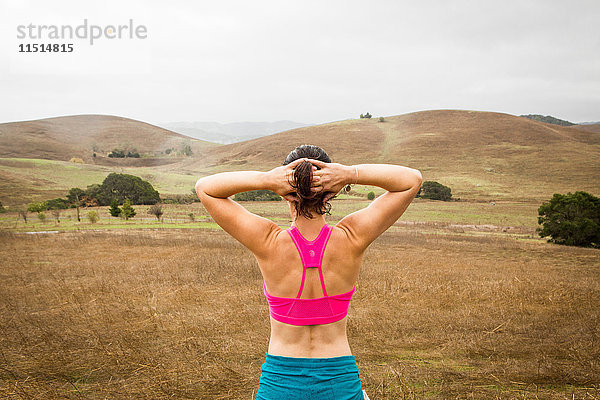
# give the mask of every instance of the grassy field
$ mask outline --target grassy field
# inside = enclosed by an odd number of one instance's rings
[[[196,398],[203,399],[250,399],[256,390],[269,338],[268,309],[261,290],[262,280],[253,254],[212,223],[199,203],[188,205],[166,205],[163,224],[145,213],[145,206],[135,206],[138,215],[126,223],[102,210],[100,223],[75,222],[73,209],[61,215],[61,222],[31,223],[17,222],[16,214],[3,214],[0,225],[2,267],[0,278],[0,398],[12,399]],[[549,244],[534,236],[536,204],[444,203],[417,199],[398,222],[371,245],[365,256],[356,294],[349,311],[348,336],[361,372],[362,382],[372,399],[600,399],[600,252],[596,249],[571,248]],[[289,215],[283,203],[244,203],[249,210],[272,218],[283,226],[289,226]],[[334,200],[334,214],[326,220],[334,225],[339,216],[364,206],[366,201]],[[55,234],[23,235],[22,231],[61,231]],[[513,223],[517,233],[502,230]],[[476,224],[498,224],[496,229]],[[190,221],[188,213],[195,213],[195,222]]]
[[[489,203],[467,202],[446,202],[421,199],[415,199],[397,224],[401,226],[414,223],[420,229],[430,225],[437,230],[444,228],[457,232],[464,231],[504,231],[525,233],[536,239],[535,230],[537,223],[537,210],[540,204],[509,202],[496,202],[494,206]],[[24,222],[21,216],[13,212],[0,214],[0,230],[5,229],[16,231],[64,230],[122,228],[153,228],[157,227],[170,228],[198,228],[200,223],[213,221],[200,202],[186,205],[167,204],[162,206],[164,213],[161,222],[147,212],[149,206],[135,205],[136,216],[127,222],[119,218],[111,217],[107,207],[97,207],[81,208],[80,214],[81,222],[76,221],[76,209],[61,210],[58,224],[50,211],[46,211],[46,221],[42,224],[35,213],[28,213],[28,223]],[[278,223],[289,226],[290,220],[289,209],[285,201],[277,202],[241,202],[249,211],[272,219]],[[341,194],[339,199],[332,200],[331,219],[338,220],[350,213],[367,206],[370,201],[345,197]],[[92,225],[87,218],[87,213],[92,210],[96,211],[101,219]],[[190,213],[194,215],[194,223],[190,217]]]
[[[5,199],[4,204],[20,204],[47,200],[51,198],[64,197],[73,186],[83,189],[92,184],[101,184],[106,177],[112,172],[132,174],[150,182],[162,195],[169,194],[190,194],[199,176],[180,173],[175,173],[163,170],[158,167],[124,167],[118,168],[99,165],[81,164],[64,161],[37,159],[13,158],[0,158],[0,176],[3,180],[0,184],[0,191]]]
[[[267,306],[260,292],[261,278],[252,255],[220,230],[123,230],[110,232],[68,232],[55,235],[20,235],[3,233],[5,267],[2,276],[2,367],[0,393],[5,398],[249,398],[256,385],[268,338]],[[441,237],[410,232],[388,232],[374,243],[366,255],[349,321],[349,335],[365,387],[374,399],[421,398],[532,398],[593,398],[598,395],[599,370],[598,319],[600,284],[597,272],[600,256],[597,250],[568,248],[496,238]],[[224,290],[227,309],[214,296]],[[240,310],[237,316],[228,315],[229,309]]]

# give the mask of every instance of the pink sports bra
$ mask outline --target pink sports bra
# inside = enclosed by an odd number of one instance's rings
[[[270,314],[275,320],[294,325],[315,325],[331,323],[343,319],[347,314],[350,301],[356,289],[356,283],[351,291],[338,295],[328,296],[325,288],[321,266],[324,251],[332,231],[332,226],[325,224],[316,239],[310,241],[304,238],[297,228],[293,226],[286,230],[291,237],[300,253],[303,266],[302,280],[298,294],[295,298],[276,297],[269,294],[266,289],[267,285],[263,284],[263,291],[269,305]],[[319,298],[309,299],[300,299],[305,281],[306,269],[314,267],[318,268],[322,288],[324,296]]]

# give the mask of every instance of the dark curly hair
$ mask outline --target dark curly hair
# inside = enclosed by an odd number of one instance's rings
[[[311,191],[311,184],[313,176],[312,171],[313,164],[309,162],[302,162],[295,167],[290,184],[296,191],[297,196],[300,200],[294,203],[297,215],[301,215],[312,220],[312,211],[320,215],[326,214],[330,215],[331,204],[328,201],[324,203],[324,197],[330,192],[315,192]],[[300,158],[310,158],[330,163],[331,159],[323,149],[317,146],[304,144],[295,148],[286,158],[283,164],[284,166]]]

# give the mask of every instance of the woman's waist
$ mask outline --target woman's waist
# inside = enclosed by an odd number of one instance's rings
[[[358,369],[354,355],[348,355],[329,357],[294,357],[277,355],[267,352],[264,364],[275,368],[280,367],[294,369],[311,369],[309,370],[341,368],[349,372],[358,372]]]
[[[346,319],[341,321],[329,324],[309,326],[295,326],[287,324],[271,319],[271,336],[269,344],[269,354],[291,357],[312,358],[323,358],[343,356],[352,356],[346,333]]]

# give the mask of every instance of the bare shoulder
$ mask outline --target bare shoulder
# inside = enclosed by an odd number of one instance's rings
[[[341,242],[345,244],[345,250],[357,256],[358,256],[364,252],[364,249],[362,249],[361,242],[351,226],[345,218],[333,226],[332,236],[335,234],[343,239]]]
[[[271,251],[276,250],[278,243],[281,239],[286,230],[282,228],[275,223],[274,222],[271,226],[265,242],[265,246]]]

